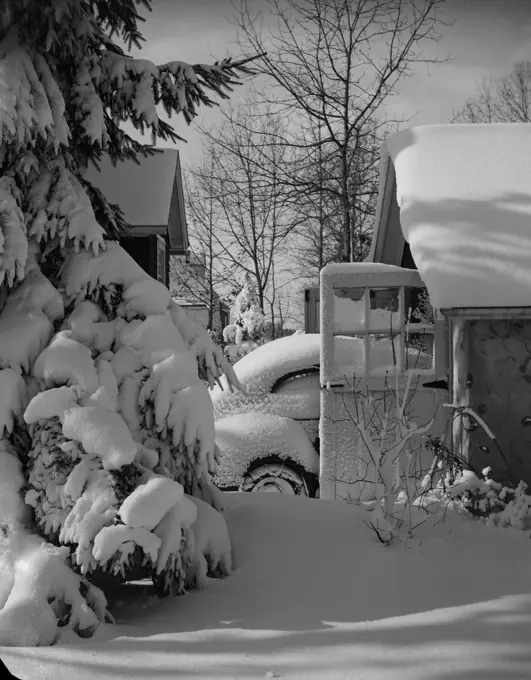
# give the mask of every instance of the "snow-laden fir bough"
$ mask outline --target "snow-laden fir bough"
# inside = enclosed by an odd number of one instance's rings
[[[224,371],[234,386],[238,381],[211,337],[174,305],[166,288],[149,277],[114,240],[127,229],[119,207],[108,204],[102,194],[84,179],[82,169],[107,153],[116,161],[154,152],[130,138],[119,126],[126,120],[157,139],[174,141],[179,138],[157,112],[158,105],[192,120],[199,105],[212,105],[209,92],[225,98],[239,75],[249,71],[245,63],[226,60],[209,67],[173,62],[159,66],[129,56],[110,39],[116,32],[128,46],[140,44],[138,5],[150,9],[148,0],[6,0],[0,13],[0,530],[0,644],[50,644],[57,638],[58,626],[68,622],[81,635],[91,635],[106,614],[105,596],[91,582],[103,573],[120,577],[149,573],[161,593],[182,593],[186,583],[204,585],[206,559],[212,571],[222,575],[230,572],[230,544],[222,516],[200,527],[200,518],[209,516],[192,496],[219,508],[219,499],[208,475],[215,464],[212,408],[206,384],[215,382]]]

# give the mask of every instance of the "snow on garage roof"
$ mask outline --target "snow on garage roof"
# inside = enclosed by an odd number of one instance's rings
[[[131,160],[120,162],[114,167],[108,155],[99,164],[100,172],[92,164],[86,172],[87,179],[103,192],[108,201],[120,205],[125,215],[126,221],[132,226],[168,226],[171,200],[178,164],[178,151],[174,149],[163,149],[162,152],[145,158],[139,158],[140,165]]]
[[[444,308],[531,306],[531,124],[465,124],[453,125],[420,126],[396,133],[387,140],[387,148],[395,167],[401,228],[422,278],[427,286],[433,306]]]

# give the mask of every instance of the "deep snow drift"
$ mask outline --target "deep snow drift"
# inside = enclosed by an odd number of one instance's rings
[[[420,525],[411,544],[382,548],[364,524],[361,508],[334,502],[270,494],[228,494],[226,517],[231,534],[235,571],[229,578],[211,582],[206,590],[162,602],[150,595],[147,585],[128,585],[119,596],[129,603],[115,608],[118,625],[101,627],[94,638],[86,641],[71,637],[53,648],[0,648],[0,655],[12,673],[26,680],[117,679],[138,678],[213,680],[264,678],[331,680],[520,680],[529,679],[531,664],[531,542],[527,533],[489,528],[467,516],[447,515],[445,521]]]

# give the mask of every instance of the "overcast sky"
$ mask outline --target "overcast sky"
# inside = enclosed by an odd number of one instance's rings
[[[400,92],[390,103],[390,114],[402,117],[417,114],[410,124],[447,122],[454,107],[459,107],[484,77],[507,75],[517,59],[531,59],[531,0],[448,0],[440,15],[453,25],[439,27],[442,37],[438,45],[430,44],[425,47],[431,55],[440,57],[451,56],[452,60],[441,66],[421,66],[412,78],[402,81]],[[146,41],[140,54],[133,54],[160,63],[175,60],[193,62],[207,62],[230,55],[237,56],[239,51],[234,43],[236,30],[230,19],[236,13],[230,0],[152,0],[153,11],[146,15],[146,22],[142,28]],[[174,124],[178,132],[187,138],[188,144],[177,145],[185,164],[194,162],[200,154],[200,135],[180,121]],[[201,123],[215,123],[219,117],[215,111],[209,111],[201,117]],[[268,6],[262,0],[252,0],[252,7],[258,9]]]

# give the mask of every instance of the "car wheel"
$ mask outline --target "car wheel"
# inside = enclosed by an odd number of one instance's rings
[[[284,461],[276,457],[263,461],[257,462],[246,474],[240,486],[240,491],[255,492],[280,493],[284,494],[311,497],[315,496],[318,486],[318,482],[314,475],[310,474],[299,465],[291,461]]]

